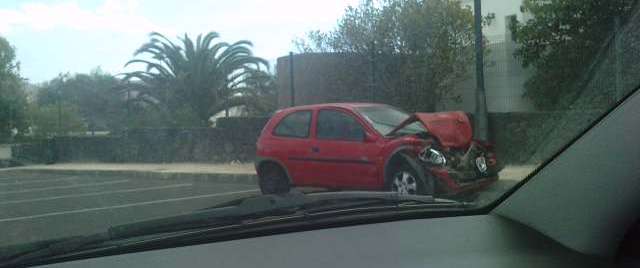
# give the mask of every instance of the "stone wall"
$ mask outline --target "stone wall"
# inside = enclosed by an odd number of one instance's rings
[[[152,163],[187,162],[222,162],[237,161],[248,162],[253,160],[255,156],[255,143],[261,129],[269,118],[224,118],[220,120],[217,128],[169,129],[132,129],[113,136],[88,136],[58,137],[26,144],[19,144],[12,146],[12,154],[15,160],[24,162],[37,163],[80,162],[129,162]]]

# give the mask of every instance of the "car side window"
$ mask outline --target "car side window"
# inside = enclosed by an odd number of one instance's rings
[[[298,111],[290,114],[284,117],[278,124],[274,130],[273,134],[276,136],[286,137],[303,138],[308,138],[309,136],[311,120],[311,111]]]
[[[318,139],[335,140],[358,141],[362,141],[364,138],[364,130],[361,124],[352,116],[340,111],[332,110],[320,110],[318,114],[317,123],[317,132],[316,136]]]

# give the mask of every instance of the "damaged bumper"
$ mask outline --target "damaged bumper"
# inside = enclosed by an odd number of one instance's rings
[[[433,175],[436,183],[436,188],[439,195],[455,195],[480,190],[488,186],[498,180],[498,174],[499,168],[496,166],[490,166],[485,174],[474,170],[457,170],[445,167],[439,168],[431,167],[427,171]]]

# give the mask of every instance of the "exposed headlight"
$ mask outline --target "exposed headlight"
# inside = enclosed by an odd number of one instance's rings
[[[419,154],[419,159],[422,161],[436,165],[445,166],[447,161],[446,158],[443,153],[440,152],[432,148],[424,148]]]

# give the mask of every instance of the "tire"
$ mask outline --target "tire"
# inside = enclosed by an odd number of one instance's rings
[[[404,194],[433,195],[434,191],[433,180],[431,176],[425,176],[424,172],[419,170],[420,165],[407,156],[403,156],[402,161],[396,161],[396,166],[391,169],[387,176],[385,187],[386,191],[397,192],[402,195]]]
[[[291,187],[290,186],[288,178],[286,174],[282,168],[276,164],[268,163],[263,165],[260,169],[259,174],[259,186],[263,194],[281,194],[288,193]]]

